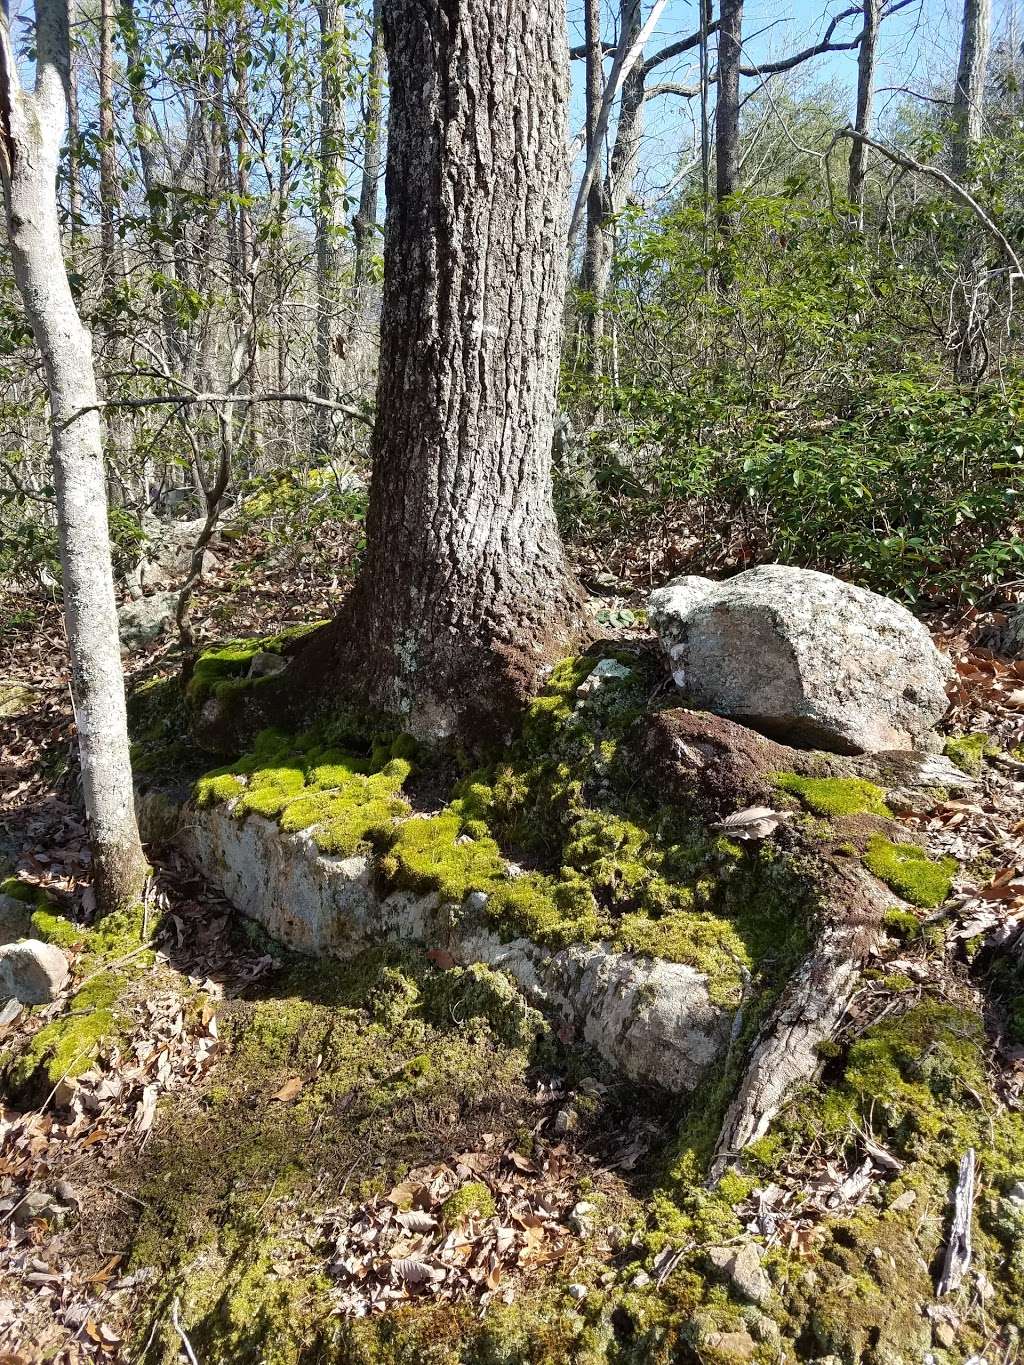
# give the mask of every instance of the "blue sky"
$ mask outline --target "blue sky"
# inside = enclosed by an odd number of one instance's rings
[[[946,90],[952,80],[958,47],[962,0],[918,0],[883,23],[880,46],[877,109],[880,120],[896,103],[906,103],[908,91],[931,93]],[[751,64],[780,58],[818,42],[832,16],[850,7],[852,0],[747,0],[744,17],[746,59]],[[700,115],[696,102],[665,96],[647,104],[648,130],[641,187],[650,192],[670,178],[683,151],[693,145],[695,119]],[[818,57],[784,79],[803,91],[826,85],[833,88],[840,102],[852,114],[856,72],[856,50]],[[670,0],[647,49],[649,53],[696,30],[697,5],[691,0]],[[695,84],[696,54],[688,54],[676,64],[663,67],[658,79]],[[573,132],[582,125],[582,62],[574,62]],[[579,0],[569,0],[570,42],[582,42],[582,18]],[[995,0],[994,28],[997,34],[1005,28],[1013,0]],[[852,18],[838,29],[833,40],[853,38],[861,26]],[[608,38],[613,36],[617,0],[605,0]]]

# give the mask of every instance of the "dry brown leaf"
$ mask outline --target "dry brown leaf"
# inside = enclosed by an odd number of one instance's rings
[[[303,1088],[304,1083],[301,1077],[293,1076],[287,1080],[277,1092],[271,1097],[271,1101],[277,1101],[283,1103],[290,1103],[296,1099]]]

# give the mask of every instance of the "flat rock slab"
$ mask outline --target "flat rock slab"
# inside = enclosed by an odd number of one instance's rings
[[[440,896],[398,891],[382,897],[375,891],[368,859],[329,857],[319,852],[308,833],[284,834],[275,822],[252,813],[239,821],[222,805],[189,812],[179,843],[185,853],[243,914],[261,924],[276,940],[305,953],[344,956],[381,941],[444,949],[461,965],[484,963],[513,977],[531,1003],[564,1022],[628,1078],[682,1094],[694,1088],[729,1045],[734,1013],[711,1002],[706,977],[689,966],[620,953],[604,943],[577,944],[557,952],[522,938],[505,941],[485,922],[482,894],[473,892],[462,905],[442,903]],[[140,822],[147,827],[147,800],[139,799]]]

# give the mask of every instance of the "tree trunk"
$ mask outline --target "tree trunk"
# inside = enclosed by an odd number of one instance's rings
[[[965,0],[958,70],[953,95],[953,110],[951,124],[950,167],[953,180],[969,190],[975,179],[976,148],[982,134],[984,93],[991,39],[991,0]],[[961,255],[959,275],[951,309],[951,344],[957,378],[962,384],[972,384],[984,376],[988,356],[985,327],[991,301],[985,280],[985,251],[975,240],[969,239]]]
[[[965,0],[958,69],[953,95],[953,109],[951,139],[951,173],[954,179],[966,185],[972,178],[972,164],[975,148],[981,137],[984,92],[991,40],[991,0]]]
[[[67,90],[68,150],[68,188],[69,222],[72,259],[76,256],[81,243],[83,220],[81,186],[81,145],[80,141],[77,63],[71,56]]]
[[[384,0],[383,22],[391,89],[381,355],[365,564],[334,626],[314,637],[294,669],[319,698],[331,683],[340,691],[359,685],[363,695],[421,738],[479,740],[504,730],[552,659],[566,652],[579,636],[580,596],[566,569],[551,502],[550,459],[565,272],[567,57],[561,0],[472,0],[453,6],[434,0]]]
[[[380,173],[383,153],[383,98],[385,74],[385,58],[381,24],[381,0],[374,0],[372,15],[372,32],[363,111],[363,154],[359,203],[353,222],[354,254],[354,285],[357,297],[357,311],[361,312],[362,295],[368,295],[378,214]]]
[[[586,343],[587,363],[592,374],[600,374],[603,367],[604,306],[601,286],[606,277],[606,259],[609,249],[606,220],[608,216],[607,187],[603,170],[594,175],[586,202],[585,245],[579,280],[580,290],[585,296],[582,302],[582,328]],[[604,54],[601,19],[602,0],[585,0],[584,13],[586,57],[585,95],[586,115],[586,154],[589,162],[599,133],[598,123],[604,89]]]
[[[858,52],[858,74],[855,131],[868,135],[872,133],[878,30],[880,19],[880,0],[863,0],[863,12],[864,24]],[[867,146],[857,139],[851,139],[848,185],[848,199],[857,208],[859,224],[863,227],[864,209],[864,192],[867,162]]]
[[[77,314],[62,254],[56,192],[57,169],[65,119],[69,65],[69,18],[66,0],[37,0],[36,84],[34,94],[20,89],[7,21],[0,31],[0,164],[15,279],[44,361],[52,419],[52,448],[63,575],[64,606],[83,781],[98,904],[105,913],[138,900],[147,871],[135,819],[118,630],[108,532],[100,423],[90,337]]]
[[[722,227],[727,231],[731,226],[731,214],[721,206],[739,187],[740,161],[739,119],[743,0],[722,0],[718,36],[718,69],[715,140],[716,172],[716,195]]]
[[[100,215],[102,266],[105,279],[109,281],[114,273],[115,243],[116,154],[115,144],[112,78],[115,0],[100,0],[99,104],[100,168]]]
[[[315,229],[316,241],[316,277],[315,396],[329,400],[335,398],[336,360],[334,338],[340,275],[339,226],[339,194],[342,172],[339,121],[342,99],[339,84],[337,46],[337,0],[317,0],[317,15],[319,27],[321,82],[320,86],[319,133],[320,142],[318,172],[319,182]],[[321,458],[329,458],[333,447],[333,423],[330,409],[321,406],[314,413],[314,451]]]

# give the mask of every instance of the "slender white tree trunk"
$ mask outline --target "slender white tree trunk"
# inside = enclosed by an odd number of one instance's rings
[[[101,436],[90,336],[80,320],[69,285],[60,238],[56,191],[58,159],[64,131],[69,77],[69,21],[67,0],[36,0],[37,48],[35,91],[21,89],[6,16],[0,23],[0,169],[15,278],[44,361],[50,400],[53,459],[63,575],[64,604],[86,809],[89,823],[97,899],[103,913],[136,901],[147,872],[134,813],[123,681],[108,530]]]

